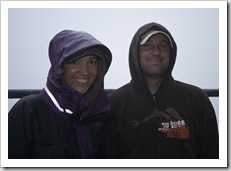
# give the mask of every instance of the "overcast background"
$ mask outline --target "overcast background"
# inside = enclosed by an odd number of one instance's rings
[[[48,45],[53,36],[62,30],[66,29],[70,29],[88,32],[109,47],[113,55],[112,64],[105,78],[105,89],[115,89],[129,82],[131,78],[128,63],[128,51],[131,40],[134,34],[140,26],[150,22],[156,22],[161,24],[169,30],[177,43],[178,48],[176,64],[173,70],[173,77],[178,80],[195,85],[203,89],[219,89],[219,9],[205,8],[167,8],[163,9],[159,8],[127,8],[107,9],[109,8],[95,9],[47,9],[43,8],[31,9],[24,9],[10,8],[8,12],[8,89],[42,89],[46,83],[47,76],[50,65],[48,57]],[[219,115],[219,97],[210,98],[216,111],[217,119]],[[13,105],[17,100],[8,100],[8,109],[10,110]]]

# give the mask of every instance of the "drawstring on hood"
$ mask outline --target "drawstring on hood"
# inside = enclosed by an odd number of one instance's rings
[[[169,40],[171,52],[171,59],[170,64],[167,70],[166,70],[163,82],[165,81],[167,77],[171,77],[172,75],[172,71],[175,63],[177,51],[177,46],[172,36],[168,30],[160,24],[152,22],[145,25],[139,28],[133,37],[132,41],[130,45],[129,54],[129,64],[132,81],[133,84],[137,90],[137,91],[141,91],[142,94],[147,94],[145,95],[150,96],[150,92],[146,83],[144,76],[143,77],[141,66],[139,60],[139,48],[140,44],[144,44],[152,35],[157,34],[162,34],[166,36]]]

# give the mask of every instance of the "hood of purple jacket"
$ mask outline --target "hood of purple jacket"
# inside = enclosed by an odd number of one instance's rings
[[[85,32],[81,31],[67,30],[63,30],[57,34],[53,37],[49,44],[49,57],[51,65],[48,75],[47,80],[46,87],[42,90],[41,95],[54,112],[66,116],[67,114],[71,114],[82,111],[85,111],[81,117],[82,118],[99,113],[107,111],[110,109],[110,104],[108,98],[104,92],[104,88],[103,84],[105,75],[109,68],[112,59],[112,55],[109,49],[99,41],[91,35]],[[83,95],[77,91],[74,91],[62,84],[62,80],[64,73],[63,63],[68,60],[72,58],[77,56],[86,50],[92,49],[93,48],[97,48],[100,53],[100,63],[98,69],[98,74],[96,80],[91,87],[87,94]]]

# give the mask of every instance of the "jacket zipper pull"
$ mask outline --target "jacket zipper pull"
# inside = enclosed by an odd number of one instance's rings
[[[156,101],[156,96],[152,95],[154,96],[152,97],[153,99],[154,104]]]

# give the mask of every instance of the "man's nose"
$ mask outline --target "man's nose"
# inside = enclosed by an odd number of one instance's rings
[[[158,46],[152,46],[152,53],[155,54],[160,54],[160,50]]]

